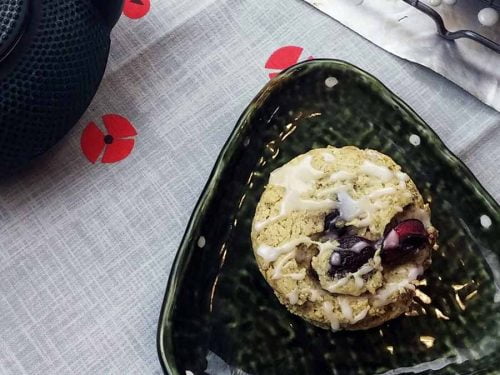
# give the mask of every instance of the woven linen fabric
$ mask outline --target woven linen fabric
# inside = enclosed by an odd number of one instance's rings
[[[402,60],[378,48],[301,0],[276,1],[258,0],[202,0],[196,1],[143,0],[126,2],[124,14],[113,33],[112,53],[105,78],[91,106],[80,122],[52,151],[23,173],[0,184],[0,374],[161,374],[156,351],[157,322],[171,265],[190,215],[221,149],[242,111],[273,73],[293,62],[310,56],[339,58],[353,63],[375,75],[413,107],[468,166],[496,199],[500,200],[500,181],[497,176],[500,159],[500,115],[461,89],[430,70]]]

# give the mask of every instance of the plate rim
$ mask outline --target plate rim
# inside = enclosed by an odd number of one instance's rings
[[[185,231],[172,264],[161,307],[157,327],[156,343],[159,360],[164,373],[174,375],[182,375],[175,364],[175,360],[172,350],[168,350],[164,344],[165,340],[172,346],[172,323],[171,319],[176,298],[178,282],[188,264],[191,255],[188,251],[188,244],[193,232],[200,220],[200,214],[211,200],[215,192],[214,187],[218,184],[225,165],[223,161],[232,157],[231,150],[246,127],[245,120],[257,104],[265,99],[272,89],[290,76],[294,71],[303,66],[327,63],[343,67],[369,78],[371,82],[377,83],[386,94],[400,106],[402,110],[409,114],[426,127],[430,135],[437,140],[437,144],[442,150],[444,155],[459,166],[468,176],[477,194],[483,197],[492,210],[500,211],[500,205],[481,183],[466,164],[452,152],[435,131],[418,113],[381,81],[372,74],[357,66],[344,60],[329,58],[318,58],[297,63],[280,72],[277,76],[266,83],[253,98],[243,111],[217,157],[206,183],[192,212]]]

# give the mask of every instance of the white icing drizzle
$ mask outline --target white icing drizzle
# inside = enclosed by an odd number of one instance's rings
[[[374,269],[381,270],[383,269],[381,262],[380,252],[381,252],[382,247],[379,245],[380,246],[375,253],[373,259],[373,263]]]
[[[309,290],[310,294],[310,300],[314,302],[319,300],[321,297],[321,291],[317,289],[313,288]]]
[[[340,288],[346,284],[349,280],[350,275],[346,275],[348,276],[343,277],[333,284],[328,286],[326,289],[328,292],[332,293],[336,293],[338,290]]]
[[[340,191],[338,194],[339,205],[339,209],[341,217],[346,221],[350,221],[357,217],[360,213],[360,209],[359,202],[355,200],[350,196],[348,192],[344,191]]]
[[[338,298],[339,306],[340,304],[341,313],[345,320],[352,324],[354,324],[360,321],[365,318],[370,308],[369,306],[365,308],[355,315],[353,315],[353,311],[351,307],[347,298]],[[338,331],[340,327],[339,320],[336,316],[333,311],[333,305],[330,301],[325,301],[322,305],[323,314],[325,318],[329,321],[332,331]]]
[[[282,254],[288,253],[293,250],[300,244],[307,244],[305,245],[314,244],[319,247],[320,252],[323,251],[333,249],[337,246],[337,242],[332,241],[321,243],[323,242],[314,241],[307,237],[299,237],[288,242],[282,245],[277,247],[273,247],[266,245],[262,245],[257,248],[257,254],[263,258],[267,262],[273,262]]]
[[[409,176],[405,173],[400,171],[397,171],[395,174],[398,179],[399,180],[405,182],[409,180]]]
[[[408,279],[411,281],[413,281],[417,279],[418,277],[419,276],[423,274],[423,268],[422,266],[418,266],[416,267],[412,267],[409,272],[408,275]]]
[[[354,285],[356,285],[356,288],[361,289],[365,283],[365,279],[364,281],[362,276],[373,271],[374,267],[370,264],[366,262],[360,269],[353,273],[349,273],[342,278],[327,286],[325,289],[331,293],[338,293],[340,288],[347,284],[352,277],[354,280]]]
[[[357,253],[361,252],[361,250],[362,250],[369,245],[370,245],[368,242],[364,241],[360,241],[358,242],[352,246],[350,250]]]
[[[281,276],[283,277],[288,277],[298,281],[304,279],[306,275],[306,271],[307,270],[303,269],[302,270],[296,273],[285,274]]]
[[[354,276],[355,286],[359,289],[360,289],[364,286],[364,282],[363,278],[362,278],[358,276]]]
[[[284,274],[282,273],[282,269],[294,258],[296,254],[296,250],[293,250],[277,262],[274,266],[274,271],[272,275],[271,279],[275,280],[287,277],[296,280],[303,280],[306,275],[306,270],[302,269],[298,272],[294,273]]]
[[[398,188],[401,190],[405,190],[406,188],[406,181],[410,180],[409,179],[409,177],[407,174],[400,171],[396,172],[395,171],[395,175],[399,181]]]
[[[374,256],[373,260],[373,264],[367,263],[360,268],[360,269],[353,273],[349,273],[345,276],[334,283],[325,288],[328,292],[333,293],[338,293],[340,288],[347,284],[352,277],[355,283],[356,288],[360,289],[364,286],[365,280],[361,277],[371,272],[375,269],[377,269],[380,264],[380,257],[377,250]]]
[[[272,262],[276,260],[281,254],[287,253],[293,250],[297,246],[302,243],[309,241],[312,241],[307,237],[302,237],[290,241],[280,246],[276,247],[265,245],[260,245],[257,249],[257,254],[263,258],[267,262]]]
[[[290,303],[294,305],[297,304],[299,297],[299,293],[297,289],[294,289],[293,291],[287,294],[286,295]]]
[[[374,191],[362,198],[358,200],[353,199],[345,189],[340,190],[337,195],[339,200],[338,207],[342,218],[347,221],[351,221],[357,218],[360,220],[355,224],[359,227],[369,226],[371,224],[373,212],[377,209],[383,208],[387,206],[386,202],[375,201],[373,204],[372,201],[380,197],[392,194],[396,192],[396,189],[392,187],[386,187]]]
[[[375,164],[371,161],[365,160],[361,166],[361,171],[367,174],[368,175],[378,178],[383,182],[387,182],[391,180],[394,176],[393,172],[390,171],[390,169],[384,166],[380,166]]]
[[[386,284],[383,288],[379,289],[376,294],[373,298],[373,306],[378,307],[384,306],[391,303],[390,297],[396,292],[406,289],[415,290],[415,286],[412,282],[416,280],[423,272],[422,266],[412,266],[409,271],[407,278],[399,282],[395,283],[390,283]]]
[[[383,188],[376,190],[372,192],[368,195],[369,199],[375,199],[384,196],[388,195],[393,194],[396,192],[396,189],[392,187],[386,187],[388,188]]]
[[[366,214],[365,212],[365,217],[362,219],[358,221],[357,226],[360,227],[366,227],[370,225],[371,221],[371,215],[368,211]]]
[[[352,309],[347,298],[338,298],[339,306],[340,304],[341,311],[345,319],[346,318],[350,323],[353,319],[353,314]]]
[[[378,209],[382,209],[387,207],[389,204],[387,202],[383,201],[377,201],[375,202],[374,202],[373,206]]]
[[[340,192],[347,192],[345,191],[349,190],[349,186],[345,185],[340,185],[342,186],[337,186],[332,188],[324,189],[319,192],[320,196],[324,197],[325,196],[331,196],[339,193]]]
[[[334,161],[335,159],[335,158],[331,153],[325,152],[323,154],[322,152],[322,157],[325,162],[330,163]]]
[[[353,311],[350,305],[349,300],[348,298],[340,298],[338,299],[341,310],[343,316],[349,323],[354,324],[360,321],[365,318],[370,308],[369,306],[365,308],[353,317]]]
[[[276,279],[280,277],[281,277],[281,273],[282,269],[288,262],[294,258],[296,254],[296,250],[294,249],[295,250],[291,251],[285,256],[277,262],[275,263],[274,267],[274,271],[272,277],[272,279]]]
[[[273,185],[280,186],[285,188],[285,192],[280,204],[280,211],[278,215],[267,219],[263,221],[255,223],[254,227],[256,231],[260,231],[267,225],[278,220],[293,211],[300,210],[326,210],[335,208],[336,202],[330,199],[320,200],[302,199],[302,195],[312,190],[315,181],[324,176],[324,172],[314,169],[311,164],[312,156],[309,155],[301,159],[298,163],[293,165],[287,164],[277,169],[270,174],[269,185]]]
[[[281,275],[281,278],[283,278],[287,277],[297,281],[305,279],[306,273],[305,269],[302,269],[301,271],[294,273],[285,274]]]
[[[351,322],[353,324],[354,324],[360,321],[365,318],[370,308],[371,307],[367,307],[361,311],[355,316]]]
[[[332,331],[338,331],[340,327],[339,325],[339,321],[338,320],[333,312],[333,306],[331,302],[327,301],[325,301],[322,306],[323,312],[324,317],[329,321],[330,325]]]
[[[354,178],[355,176],[355,175],[349,172],[343,171],[339,171],[334,173],[330,175],[330,181],[334,182],[341,181],[349,180]]]
[[[374,298],[373,306],[378,307],[384,306],[390,303],[392,301],[388,298],[394,293],[400,290],[405,289],[410,289],[414,290],[415,286],[406,280],[404,280],[398,283],[392,283],[388,284],[378,291]]]
[[[373,266],[368,263],[364,265],[358,270],[353,275],[355,282],[355,284],[357,288],[361,288],[365,285],[365,280],[361,277],[373,271],[374,270]]]

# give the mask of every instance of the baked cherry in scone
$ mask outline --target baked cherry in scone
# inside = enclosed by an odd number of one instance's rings
[[[428,242],[428,235],[421,221],[414,219],[409,219],[401,222],[387,233],[383,241],[381,254],[382,262],[386,264],[398,264],[403,262],[413,255]]]
[[[356,236],[346,236],[339,239],[339,248],[334,251],[330,259],[330,276],[342,275],[351,272],[355,272],[365,264],[375,255],[375,248],[372,243],[372,242],[364,238]]]

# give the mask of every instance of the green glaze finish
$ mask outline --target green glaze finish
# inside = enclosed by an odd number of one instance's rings
[[[463,374],[497,373],[500,368],[500,271],[498,256],[500,252],[500,208],[463,164],[446,147],[433,131],[404,103],[372,76],[347,63],[333,60],[312,60],[292,67],[268,83],[246,109],[221,154],[191,219],[173,266],[160,318],[158,337],[159,356],[165,371],[171,374],[258,374],[293,375],[410,373]],[[368,331],[335,333],[316,328],[289,313],[279,303],[258,270],[252,253],[250,238],[251,221],[260,195],[271,171],[309,149],[328,146],[352,145],[378,150],[391,156],[414,180],[425,198],[431,202],[433,223],[440,231],[440,249],[434,254],[432,267],[426,274],[427,284],[418,288],[427,296],[416,302],[411,316],[405,316]],[[324,85],[327,77],[335,77],[339,83],[331,88]],[[480,222],[481,215],[488,215],[492,225],[487,229]],[[420,136],[420,146],[414,146],[408,139],[412,134]]]

